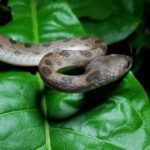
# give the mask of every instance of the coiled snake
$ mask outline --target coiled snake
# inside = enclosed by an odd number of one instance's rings
[[[132,64],[132,58],[128,56],[116,54],[106,55],[107,51],[107,45],[99,39],[93,38],[75,38],[57,41],[55,42],[40,44],[27,44],[15,41],[7,38],[0,34],[0,61],[11,64],[15,65],[24,66],[38,66],[40,74],[42,78],[49,86],[64,92],[84,92],[107,84],[117,80],[125,74],[130,68]],[[85,67],[85,73],[78,75],[67,75],[59,73],[58,70],[65,67],[69,67],[70,66],[74,66],[72,67],[81,66]]]

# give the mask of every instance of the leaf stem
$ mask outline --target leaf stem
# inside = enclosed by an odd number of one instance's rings
[[[50,150],[51,150],[51,145],[50,136],[49,129],[49,125],[46,119],[45,120],[45,127],[46,141],[47,149]],[[44,113],[47,117],[47,110],[45,97],[44,96],[43,101]]]

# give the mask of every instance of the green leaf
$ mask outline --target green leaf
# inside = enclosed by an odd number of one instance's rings
[[[54,123],[43,118],[43,113],[40,108],[39,104],[43,103],[45,113],[48,108],[44,98],[42,97],[43,85],[39,76],[24,72],[19,72],[15,71],[13,72],[0,72],[0,140],[1,150],[29,150],[33,149],[46,150],[74,150],[91,149],[98,150],[102,149],[123,150],[125,149],[130,150],[136,149],[137,150],[145,149],[149,147],[150,125],[150,105],[149,100],[144,90],[140,84],[136,79],[131,72],[114,88],[109,86],[102,99],[99,98],[101,90],[97,88],[96,96],[99,102],[104,101],[95,108],[74,118],[65,121],[61,123]],[[92,97],[94,98],[93,93],[90,100],[90,96],[88,96],[89,102],[93,103]]]
[[[43,88],[43,86],[40,81],[38,76],[31,75],[30,73],[23,72],[19,72],[15,71],[17,72],[1,72],[0,75],[0,149],[3,150],[20,150],[43,149],[50,150],[50,144],[49,127],[47,126],[47,122],[45,122],[41,116],[39,111],[37,105],[40,100],[40,94]]]
[[[79,18],[82,17],[89,17],[89,18],[101,20],[108,19],[117,13],[119,14],[120,13],[127,11],[127,12],[135,15],[136,16],[141,16],[142,13],[143,15],[144,5],[144,1],[138,0],[113,0],[115,1],[109,0],[102,1],[100,0],[90,0],[86,1],[74,0],[68,0],[68,2],[70,5],[72,9],[76,14]]]
[[[0,32],[5,34],[15,40],[25,42],[32,42],[36,43],[43,42],[47,42],[52,40],[56,40],[66,38],[70,38],[72,37],[84,35],[83,29],[82,28],[78,20],[69,7],[66,2],[59,0],[61,1],[52,1],[46,0],[42,1],[38,0],[10,0],[9,5],[12,9],[12,14],[13,20],[9,23],[3,27],[0,28]]]
[[[97,36],[99,37],[109,44],[122,40],[126,38],[137,28],[140,23],[140,20],[137,18],[129,14],[123,13],[121,14],[113,17],[108,20],[98,23],[89,22],[87,21],[83,22],[83,25],[88,35]]]
[[[109,44],[110,44],[123,40],[133,33],[137,28],[141,21],[141,16],[143,15],[144,3],[143,1],[139,0],[126,0],[128,1],[122,0],[114,0],[116,1],[108,0],[103,1],[97,0],[80,1],[76,0],[68,0],[68,1],[71,6],[73,10],[80,19],[84,28],[87,33],[87,35],[97,36],[101,38]]]
[[[132,14],[130,15],[136,15],[134,16],[139,17],[143,14],[144,10],[143,12],[144,8],[144,1],[140,0],[115,0],[115,3],[117,8],[120,13],[123,11],[123,10],[128,12]]]
[[[116,8],[116,7],[112,1],[110,0],[100,1],[102,0],[90,0],[86,1],[74,0],[68,0],[69,3],[71,7],[75,13],[78,17],[89,17],[94,19],[98,19],[101,20],[106,19],[111,16],[112,16]]]
[[[149,140],[150,134],[150,105],[149,100],[143,88],[133,75],[131,72],[130,72],[117,87],[118,88],[106,89],[108,90],[103,104],[98,106],[94,109],[68,121],[58,124],[51,124],[50,133],[51,131],[51,141],[52,147],[57,150],[59,147],[60,143],[64,142],[64,147],[62,147],[62,150],[68,149],[66,150],[85,149],[98,149],[96,150],[105,149],[111,149],[109,150],[117,149],[134,150],[132,149],[140,150],[145,149],[149,149],[150,144]],[[70,149],[70,143],[73,143],[72,147]],[[97,97],[100,95],[97,93]],[[92,104],[92,99],[90,101]]]
[[[49,118],[57,119],[61,119],[69,117],[73,115],[78,112],[82,105],[83,101],[84,94],[82,93],[72,93],[74,94],[59,92],[58,91],[47,88],[45,91],[44,95],[45,95],[46,104],[48,109],[47,110],[47,114]]]

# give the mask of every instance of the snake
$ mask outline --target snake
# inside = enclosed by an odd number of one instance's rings
[[[37,66],[41,77],[44,81],[46,85],[57,90],[68,93],[86,92],[93,89],[106,85],[115,81],[119,79],[128,72],[131,67],[133,61],[131,57],[127,55],[119,54],[111,54],[107,55],[107,44],[98,38],[94,37],[79,37],[71,38],[45,43],[41,43],[35,44],[20,42],[7,37],[3,35],[0,35],[0,61],[6,63],[13,65],[22,66]],[[63,68],[67,68],[68,67],[83,67],[85,71],[81,74],[77,75],[70,75],[59,72],[59,70]]]

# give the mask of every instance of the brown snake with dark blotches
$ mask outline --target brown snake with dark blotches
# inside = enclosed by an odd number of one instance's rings
[[[58,41],[49,43],[41,44],[27,44],[19,42],[12,40],[0,35],[0,61],[11,64],[15,65],[24,66],[38,66],[40,74],[42,78],[49,86],[64,92],[71,92],[69,93],[78,92],[84,92],[107,84],[117,80],[123,76],[130,68],[132,64],[132,58],[128,56],[116,54],[106,55],[107,47],[105,43],[98,39],[94,38],[75,38],[63,40]],[[62,68],[68,67],[72,66],[76,67],[81,66],[85,67],[85,73],[78,75],[67,75],[59,73],[58,70]]]

